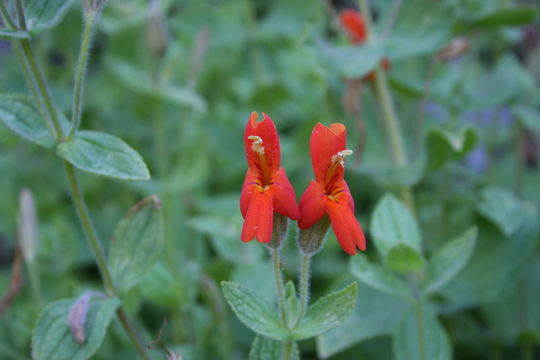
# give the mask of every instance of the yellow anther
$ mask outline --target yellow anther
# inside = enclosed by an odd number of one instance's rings
[[[260,155],[265,155],[265,150],[263,145],[262,147],[263,142],[262,138],[258,136],[254,135],[250,135],[249,137],[248,135],[248,139],[253,141],[251,146],[252,150]]]
[[[348,156],[353,154],[353,151],[351,150],[346,149],[339,152],[335,155],[332,158],[332,163],[336,164],[340,164],[343,167],[345,167],[345,161],[344,163],[345,156]]]

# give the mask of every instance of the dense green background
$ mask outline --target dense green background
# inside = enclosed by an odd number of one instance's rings
[[[236,280],[270,299],[274,294],[271,264],[262,246],[254,242],[245,245],[238,240],[242,221],[237,204],[245,170],[243,130],[250,111],[266,112],[274,119],[281,137],[282,162],[299,196],[311,178],[308,144],[311,128],[317,123],[343,122],[348,128],[348,148],[359,149],[358,116],[366,123],[366,147],[347,162],[347,179],[356,202],[356,214],[368,236],[368,260],[382,264],[369,229],[374,207],[384,194],[408,185],[413,188],[425,267],[416,274],[425,278],[431,253],[475,225],[479,233],[471,259],[455,277],[427,297],[424,304],[427,327],[434,359],[450,359],[450,346],[454,359],[530,359],[540,356],[540,256],[538,245],[540,94],[540,19],[536,1],[484,0],[404,0],[395,14],[397,0],[372,1],[379,40],[363,47],[350,48],[335,11],[357,5],[355,1],[248,0],[160,1],[152,14],[147,1],[112,0],[105,10],[96,31],[86,87],[82,129],[103,131],[122,138],[143,156],[153,177],[149,182],[127,182],[81,173],[82,185],[99,234],[108,242],[117,223],[130,206],[149,194],[161,197],[165,216],[165,250],[158,265],[123,299],[129,312],[137,318],[148,339],[155,338],[165,317],[169,323],[162,340],[186,359],[245,359],[254,335],[234,317],[222,298],[219,281]],[[46,302],[75,297],[87,289],[101,289],[99,277],[72,206],[61,163],[53,152],[20,139],[0,122],[0,291],[7,289],[15,246],[19,192],[26,187],[34,193],[39,215],[38,269]],[[299,343],[303,359],[416,359],[408,347],[416,325],[407,301],[368,282],[360,281],[357,307],[344,325],[312,340]],[[72,78],[80,40],[81,4],[72,4],[56,26],[39,34],[33,42],[58,106],[68,115],[71,107]],[[347,78],[366,74],[383,55],[392,61],[388,77],[411,164],[401,169],[391,164],[379,107],[367,80],[357,98],[361,113],[347,112],[342,103]],[[31,332],[40,309],[27,282],[0,320],[0,359],[24,359],[29,356]],[[365,257],[348,258],[331,233],[322,252],[313,259],[313,298],[352,281]],[[27,93],[21,73],[7,41],[0,41],[0,93]],[[134,355],[130,342],[115,319],[95,359],[131,359]],[[448,61],[434,61],[434,55],[457,36],[465,37],[471,46],[463,55]],[[292,225],[283,260],[289,279],[297,277],[298,258]],[[459,263],[466,255],[458,251],[445,265]],[[162,356],[157,350],[151,353],[156,359]]]

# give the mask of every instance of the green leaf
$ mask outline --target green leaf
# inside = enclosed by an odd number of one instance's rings
[[[482,190],[481,197],[478,207],[479,213],[497,225],[504,234],[509,237],[517,230],[521,222],[521,207],[517,198],[509,191],[505,189],[492,187]]]
[[[510,8],[500,8],[476,18],[469,23],[470,26],[479,27],[516,26],[521,26],[529,24],[535,21],[538,11],[536,7],[532,6],[517,6]]]
[[[317,40],[316,45],[322,60],[332,69],[342,76],[349,78],[360,78],[373,71],[382,59],[382,53],[380,50],[380,44],[374,43],[370,43],[359,46],[338,46],[332,45],[321,40]]]
[[[42,310],[33,333],[32,340],[32,356],[34,360],[82,360],[90,358],[99,348],[106,333],[106,330],[120,303],[119,299],[114,297],[95,296],[90,299],[88,312],[84,323],[85,333],[85,341],[83,345],[77,343],[69,327],[68,316],[71,307],[74,302],[73,300],[62,300],[54,302],[48,305]]]
[[[151,177],[144,161],[139,154],[122,140],[114,136],[108,134],[92,131],[78,131],[71,140],[59,144],[56,149],[57,154],[79,169],[92,173],[111,177],[124,180],[147,180]]]
[[[13,30],[7,29],[3,28],[5,29],[0,29],[0,39],[7,40],[15,40],[26,39],[30,39],[30,35],[27,32],[19,30]]]
[[[27,25],[31,33],[36,34],[48,28],[56,26],[63,18],[74,0],[31,0],[26,2],[26,13]]]
[[[442,287],[463,269],[469,260],[473,252],[475,246],[478,229],[474,227],[452,240],[437,251],[434,254],[429,261],[427,269],[427,278],[423,290],[425,294],[433,293]]]
[[[253,341],[249,355],[249,360],[283,360],[283,343],[263,336],[257,335]],[[291,360],[300,360],[300,358],[297,344],[294,342],[292,351]]]
[[[108,261],[108,266],[115,284],[120,292],[125,292],[138,283],[152,268],[159,258],[164,244],[163,227],[163,217],[160,200],[155,196],[151,196],[144,199],[132,207],[116,227],[110,247]]]
[[[416,360],[420,359],[439,360],[450,360],[452,357],[450,344],[446,333],[431,310],[419,303],[416,309],[409,312],[402,321],[394,335],[393,342],[394,355],[396,360]],[[423,350],[420,349],[423,345]]]
[[[457,129],[448,129],[440,127],[436,127],[428,130],[425,140],[425,149],[427,156],[427,162],[425,170],[428,172],[439,169],[449,161],[463,157],[476,146],[477,140],[477,134],[472,128],[468,127]]]
[[[365,255],[360,254],[351,258],[349,265],[350,271],[358,280],[371,287],[385,293],[401,298],[409,300],[411,296],[410,292],[404,282],[392,273],[378,264],[370,263]]]
[[[248,288],[236,283],[223,281],[222,286],[224,296],[227,302],[240,321],[253,331],[261,335],[280,341],[288,340],[290,337],[289,331],[283,327],[276,314],[276,309]]]
[[[517,118],[521,121],[523,125],[532,131],[536,132],[540,132],[540,114],[535,108],[524,105],[517,105],[512,108],[512,111]]]
[[[384,260],[387,266],[394,270],[402,272],[409,272],[417,270],[422,267],[424,262],[421,253],[421,237],[418,225],[410,210],[399,200],[391,194],[386,194],[379,202],[374,210],[371,222],[371,232],[378,251]]]
[[[42,118],[33,101],[29,96],[21,95],[0,95],[0,120],[11,130],[23,138],[30,141],[47,148],[53,148],[56,144],[55,140],[48,129],[44,119]],[[64,116],[60,116],[61,125],[64,131],[68,131],[70,127],[68,120]]]
[[[357,284],[354,282],[343,289],[332,293],[320,299],[308,308],[306,315],[298,327],[293,331],[292,335],[295,340],[303,340],[321,334],[338,326],[344,322],[354,308],[357,296]]]
[[[175,105],[179,105],[186,106],[200,112],[206,111],[206,104],[203,98],[189,88],[183,88],[170,84],[162,84],[152,80],[144,69],[137,68],[129,63],[117,58],[108,57],[106,60],[106,65],[110,71],[111,75],[118,79],[124,86],[137,93],[153,98],[157,98]]]
[[[359,294],[356,305],[351,314],[342,325],[317,337],[317,349],[320,358],[328,358],[354,345],[359,342],[383,335],[389,335],[393,333],[404,313],[410,305],[405,301],[378,291],[359,282]]]

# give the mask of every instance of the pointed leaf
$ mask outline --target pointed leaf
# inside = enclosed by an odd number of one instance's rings
[[[278,340],[288,340],[290,337],[289,331],[282,326],[276,314],[277,312],[275,308],[249,289],[239,284],[231,282],[222,282],[222,287],[225,298],[229,305],[240,321],[256,333]]]
[[[385,293],[401,298],[409,300],[411,299],[411,294],[404,282],[388,270],[377,264],[370,263],[365,255],[361,254],[351,258],[349,265],[350,271],[358,280],[371,287]]]
[[[249,360],[283,360],[283,342],[278,341],[259,335],[257,335],[254,340],[249,354]],[[296,342],[294,342],[292,351],[291,360],[300,360],[298,348]]]
[[[31,33],[36,34],[48,28],[56,26],[63,18],[74,0],[30,0],[26,2],[26,13],[27,25]]]
[[[303,319],[298,328],[294,330],[292,335],[295,340],[300,340],[309,338],[321,334],[342,324],[351,312],[355,305],[357,294],[357,284],[354,282],[343,289],[332,293],[320,299],[309,308],[304,319]]]
[[[508,237],[512,235],[518,228],[522,220],[521,217],[521,207],[518,200],[516,198],[512,193],[505,189],[499,188],[487,188],[482,191],[480,203],[478,205],[478,211],[484,216],[498,226],[503,233]]]
[[[29,96],[23,95],[0,95],[0,120],[11,130],[23,138],[30,141],[47,148],[53,148],[56,142],[46,125],[45,120],[41,116],[36,107],[33,101]],[[68,130],[70,125],[67,119],[61,114],[60,119],[61,125],[64,131]]]
[[[457,129],[450,129],[439,127],[434,127],[427,132],[425,140],[425,149],[427,157],[426,171],[434,171],[440,168],[448,162],[452,160],[461,158],[474,148],[477,142],[477,134],[472,128],[468,127]]]
[[[85,340],[82,345],[78,344],[70,329],[68,320],[70,310],[75,300],[62,300],[54,302],[48,305],[42,310],[33,333],[32,340],[32,358],[35,360],[82,360],[90,358],[99,348],[106,333],[106,330],[120,302],[116,297],[94,296],[90,301],[88,311],[84,322]]]
[[[421,237],[418,225],[410,210],[399,200],[391,194],[386,194],[379,202],[375,208],[371,222],[371,232],[374,238],[374,242],[379,252],[383,258],[387,266],[396,271],[403,272],[411,272],[420,269],[424,263],[421,253]]]
[[[463,269],[469,260],[473,252],[475,245],[478,232],[476,228],[471,228],[461,235],[451,241],[436,252],[430,260],[427,269],[427,279],[424,288],[424,293],[427,294],[433,293],[442,287]]]
[[[419,303],[417,310],[412,310],[407,314],[398,327],[393,339],[393,345],[394,355],[396,360],[417,360],[422,358],[432,360],[449,360],[452,358],[450,344],[446,333],[431,310]],[[419,318],[422,323],[419,324]]]
[[[119,291],[124,292],[128,290],[139,282],[152,268],[159,258],[164,244],[163,229],[163,215],[161,209],[161,201],[155,196],[150,196],[133,206],[119,223],[114,232],[113,239],[110,246],[108,264],[113,280]]]
[[[91,173],[107,176],[124,180],[148,180],[150,175],[145,162],[139,154],[122,140],[114,136],[108,134],[92,131],[78,131],[71,140],[61,143],[57,147],[57,154],[78,168]]]
[[[512,111],[521,122],[526,127],[530,130],[536,132],[540,132],[540,112],[533,107],[531,107],[524,105],[517,105],[511,109]]]

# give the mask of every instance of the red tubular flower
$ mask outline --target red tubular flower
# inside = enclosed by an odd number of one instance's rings
[[[344,161],[346,155],[350,155],[352,151],[346,149],[346,127],[338,122],[327,127],[319,123],[313,129],[310,141],[310,149],[313,169],[316,180],[312,180],[300,200],[300,207],[301,217],[298,223],[299,229],[308,229],[328,214],[335,234],[342,248],[350,255],[355,255],[357,246],[362,252],[366,247],[364,234],[354,214],[354,203],[347,184],[344,179]]]
[[[359,45],[363,43],[367,40],[367,30],[364,19],[360,13],[351,9],[347,9],[340,13],[340,21],[343,27],[346,31],[349,37],[350,42],[353,44]],[[388,70],[390,67],[390,62],[386,59],[382,59],[380,64],[384,70]],[[374,80],[375,73],[372,72],[367,75],[368,80]]]
[[[241,213],[245,220],[242,228],[241,240],[247,242],[256,237],[259,242],[270,243],[272,235],[274,211],[295,220],[299,219],[300,214],[294,190],[287,177],[284,169],[280,167],[280,151],[279,138],[274,124],[270,117],[263,113],[263,121],[257,121],[258,114],[253,111],[246,126],[244,137],[246,155],[248,168],[242,189],[240,204]]]

